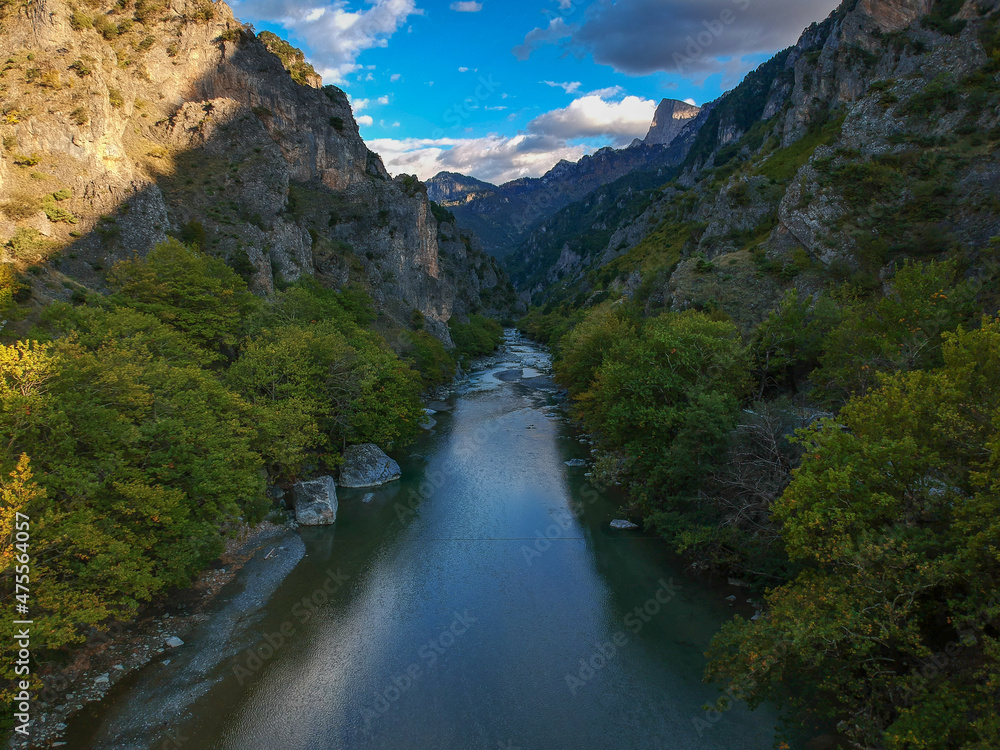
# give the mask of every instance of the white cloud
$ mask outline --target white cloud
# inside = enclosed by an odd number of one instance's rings
[[[481,138],[403,139],[377,139],[368,142],[369,147],[380,154],[387,169],[393,174],[415,174],[422,179],[428,179],[441,171],[455,171],[498,184],[523,177],[541,176],[562,159],[576,161],[588,152],[584,146],[567,144],[563,141],[545,136],[520,134],[511,138],[492,134]]]
[[[692,106],[697,106],[696,101],[692,98],[689,98],[682,100],[686,103]]]
[[[564,19],[558,16],[550,20],[549,27],[535,28],[526,35],[522,44],[515,46],[512,50],[513,54],[520,60],[527,60],[535,50],[544,45],[556,42],[562,39],[572,36],[575,28],[565,23]]]
[[[389,96],[385,95],[386,96],[382,96],[377,99],[377,103],[381,105],[385,105],[389,104]]]
[[[617,145],[623,145],[638,137],[644,136],[648,130],[657,106],[655,101],[629,96],[617,102],[609,101],[596,95],[588,95],[575,100],[567,107],[550,111],[535,118],[528,125],[528,132],[567,140],[594,137],[609,137]]]
[[[616,145],[624,145],[646,134],[656,109],[657,102],[632,96],[611,100],[625,93],[619,88],[613,87],[579,97],[566,107],[547,112],[530,121],[526,131],[513,136],[493,134],[482,137],[422,139],[381,139],[370,141],[367,145],[381,155],[386,168],[393,174],[408,173],[427,179],[442,171],[459,172],[498,184],[523,177],[539,177],[562,160],[577,161],[591,150],[582,139],[602,138]],[[507,119],[517,119],[518,113],[512,112]],[[504,106],[493,106],[489,110],[503,110]]]
[[[568,94],[572,94],[577,92],[581,86],[581,82],[556,82],[547,80],[542,82],[546,85],[556,88],[561,88]]]
[[[592,97],[597,97],[603,99],[611,99],[616,98],[625,93],[624,89],[620,86],[615,86],[599,89],[586,93],[585,96]]]
[[[367,115],[361,115],[363,116],[356,117],[356,121],[359,126],[369,126],[373,125],[374,120],[371,116]]]
[[[355,113],[362,111],[370,105],[370,100],[366,98],[353,98],[349,97],[352,108]]]
[[[392,74],[390,77],[390,81],[393,82],[397,82],[402,79],[402,75],[397,73],[398,74]]]
[[[321,0],[243,0],[238,2],[234,0],[233,5],[239,17],[253,21],[267,20],[276,21],[299,37],[312,52],[310,60],[327,82],[342,83],[346,76],[359,70],[357,59],[364,50],[387,46],[387,41],[405,22],[409,16],[423,14],[416,6],[416,0],[369,0],[365,7],[356,11],[349,10],[347,0],[333,0],[328,5]]]
[[[473,13],[481,11],[483,7],[482,3],[473,1],[461,1],[451,3],[450,8],[451,10],[459,12]]]

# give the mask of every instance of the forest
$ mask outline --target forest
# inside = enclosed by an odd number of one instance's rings
[[[423,415],[422,391],[451,380],[461,359],[495,350],[503,336],[499,323],[478,315],[451,324],[456,346],[453,350],[423,330],[416,310],[412,331],[379,319],[368,294],[357,284],[335,292],[306,277],[265,299],[250,293],[244,280],[224,263],[172,238],[143,257],[118,263],[109,273],[110,295],[91,293],[43,308],[28,337],[0,344],[0,437],[5,445],[0,486],[0,556],[5,604],[12,603],[17,548],[11,531],[18,512],[30,515],[34,659],[43,667],[60,665],[94,628],[134,618],[148,603],[190,583],[222,551],[224,539],[273,514],[279,522],[284,516],[265,492],[270,484],[288,486],[300,478],[336,470],[346,445],[371,441],[386,450],[402,448],[417,434]],[[12,272],[5,281],[3,318],[25,318],[30,312],[19,301],[20,278]],[[13,648],[11,619],[2,623],[5,654]],[[14,659],[3,659],[4,678],[13,677]]]

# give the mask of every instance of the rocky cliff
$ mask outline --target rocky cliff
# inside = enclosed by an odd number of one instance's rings
[[[642,142],[648,145],[670,145],[690,121],[697,117],[702,108],[681,101],[670,99],[663,99],[658,106],[648,133]]]
[[[747,325],[762,319],[790,285],[809,294],[833,279],[850,282],[859,290],[878,288],[904,260],[958,256],[973,275],[997,260],[994,238],[1000,234],[1000,4],[996,0],[930,3],[923,0],[847,0],[824,22],[807,29],[797,45],[780,53],[699,116],[704,121],[675,180],[632,201],[626,201],[601,215],[601,232],[581,231],[569,218],[589,211],[601,192],[568,207],[533,232],[510,264],[521,290],[538,302],[597,300],[619,294],[636,297],[649,306],[719,308]]]
[[[105,272],[117,260],[145,251],[171,233],[227,260],[260,293],[309,274],[334,287],[356,281],[368,287],[382,310],[400,322],[419,309],[432,332],[447,340],[447,320],[474,310],[498,311],[513,298],[502,271],[454,228],[441,226],[421,185],[413,178],[390,179],[380,160],[362,141],[345,93],[322,83],[296,50],[266,31],[258,37],[235,19],[226,3],[206,0],[97,0],[80,6],[59,0],[32,0],[3,5],[2,36],[6,56],[1,83],[3,152],[0,161],[0,235],[7,261],[45,268],[32,286],[38,299],[69,297],[80,286],[101,289]]]

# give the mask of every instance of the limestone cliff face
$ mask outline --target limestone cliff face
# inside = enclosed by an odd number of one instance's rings
[[[993,241],[1000,233],[1000,1],[968,2],[959,7],[916,0],[846,0],[828,19],[807,29],[798,43],[755,70],[743,83],[697,115],[705,120],[676,179],[638,204],[620,195],[617,210],[598,212],[599,190],[542,225],[518,251],[518,261],[508,264],[523,293],[537,303],[559,298],[586,299],[588,294],[635,293],[639,274],[648,304],[672,307],[719,306],[742,324],[759,323],[790,285],[810,294],[835,277],[877,287],[905,260],[960,256],[972,275],[980,272],[996,256]],[[579,230],[572,224],[573,212],[602,222]]]
[[[697,117],[702,108],[684,102],[672,99],[663,99],[658,106],[649,130],[644,142],[650,145],[660,144],[665,145],[672,143],[690,121]]]
[[[69,293],[56,282],[62,276],[95,288],[102,287],[104,273],[116,260],[146,251],[170,233],[201,244],[206,251],[226,259],[262,294],[273,290],[275,282],[312,274],[333,286],[355,281],[367,285],[388,315],[404,322],[415,308],[423,313],[431,330],[447,340],[447,321],[481,304],[463,275],[443,277],[439,228],[424,191],[413,180],[393,181],[361,138],[345,93],[333,86],[321,87],[317,76],[286,70],[281,60],[235,18],[226,3],[195,0],[73,6],[63,0],[32,0],[5,8],[0,37],[9,55],[1,82],[3,151],[0,165],[0,242],[31,229],[32,250],[19,249],[21,263],[51,260],[51,288],[36,291],[54,297]],[[496,279],[501,292],[507,280]]]
[[[933,0],[861,0],[857,9],[859,13],[865,15],[874,21],[883,32],[895,32],[905,28],[932,10]]]

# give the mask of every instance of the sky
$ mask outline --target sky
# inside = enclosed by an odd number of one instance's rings
[[[238,0],[231,3],[238,18],[260,30],[269,29],[301,49],[326,82],[346,90],[364,139],[394,175],[407,172],[426,180],[441,171],[459,172],[496,184],[523,177],[540,176],[562,159],[573,161],[604,146],[623,147],[646,134],[659,100],[671,98],[703,105],[735,86],[748,72],[797,39],[808,24],[822,20],[840,3],[836,0],[335,0]]]

